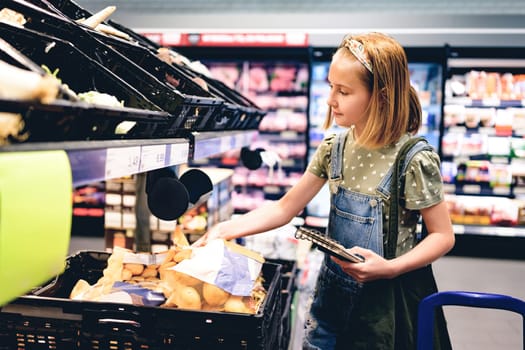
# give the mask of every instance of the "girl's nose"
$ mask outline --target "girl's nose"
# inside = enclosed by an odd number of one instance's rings
[[[328,95],[328,96],[326,101],[328,106],[333,107],[334,107],[336,103],[334,97],[333,99],[333,94],[331,91]]]

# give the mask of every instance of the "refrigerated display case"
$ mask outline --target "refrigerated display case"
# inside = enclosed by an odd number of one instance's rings
[[[420,132],[439,153],[440,146],[440,127],[442,116],[442,100],[444,84],[444,73],[446,62],[446,51],[444,47],[407,47],[405,49],[409,63],[411,82],[418,92],[423,110],[423,123]],[[308,160],[312,157],[316,148],[325,136],[342,129],[334,126],[328,130],[323,130],[322,126],[327,112],[327,99],[329,92],[329,86],[327,80],[330,61],[336,48],[312,48],[310,53],[311,57],[311,79],[309,95],[309,139]],[[326,227],[329,208],[329,193],[326,185],[307,207],[306,223],[315,227]]]
[[[264,165],[257,169],[252,170],[245,167],[240,159],[240,150],[233,150],[218,157],[202,160],[193,165],[211,165],[235,169],[234,179],[235,189],[233,196],[233,202],[236,213],[240,213],[256,208],[264,201],[278,199],[298,180],[306,167],[307,135],[308,123],[307,119],[309,72],[308,48],[242,47],[181,47],[172,48],[177,52],[193,60],[198,60],[208,68],[212,76],[245,96],[267,113],[259,125],[257,134],[250,146],[250,150],[261,149],[277,154],[279,160],[274,167]]]
[[[442,142],[442,175],[446,185],[447,199],[456,233],[460,233],[458,243],[458,249],[485,251],[499,256],[524,257],[525,252],[517,247],[525,241],[524,199],[525,195],[524,177],[525,159],[523,154],[525,129],[525,48],[451,47],[448,53],[448,67],[445,89]]]

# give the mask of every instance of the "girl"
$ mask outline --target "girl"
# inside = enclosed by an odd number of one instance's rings
[[[365,258],[365,262],[353,263],[326,256],[320,271],[306,324],[304,349],[392,349],[407,350],[416,348],[417,307],[420,300],[437,290],[430,264],[448,252],[454,246],[454,234],[443,194],[439,158],[433,149],[426,147],[414,151],[408,156],[403,175],[402,208],[390,202],[390,184],[392,180],[392,166],[400,149],[419,129],[421,122],[421,108],[416,92],[410,84],[406,54],[398,42],[380,32],[360,35],[346,36],[332,58],[328,76],[330,91],[328,100],[329,110],[325,124],[326,129],[334,123],[348,129],[341,134],[328,136],[319,147],[301,180],[279,200],[264,205],[244,215],[216,225],[194,244],[199,246],[214,238],[231,239],[266,231],[286,224],[303,209],[328,180],[331,196],[328,235],[343,244],[350,252],[359,254]],[[435,349],[449,349],[450,345],[442,312],[438,312]],[[416,226],[421,216],[428,232],[423,238],[416,233]],[[397,220],[397,227],[390,231],[389,224],[391,219]],[[390,218],[391,206],[398,211],[397,217]]]

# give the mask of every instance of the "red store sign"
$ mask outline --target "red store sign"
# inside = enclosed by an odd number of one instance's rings
[[[145,36],[164,46],[219,46],[221,47],[228,46],[282,47],[304,47],[308,46],[308,35],[304,33],[141,33]]]

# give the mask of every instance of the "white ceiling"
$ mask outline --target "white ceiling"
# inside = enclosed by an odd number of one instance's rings
[[[77,3],[87,8],[96,9],[115,4],[121,11],[148,13],[155,13],[159,11],[177,14],[205,14],[218,13],[225,14],[250,12],[267,13],[286,13],[295,14],[300,12],[309,13],[336,13],[340,12],[355,13],[385,12],[403,14],[513,14],[525,14],[525,1],[519,0],[432,0],[303,0],[170,0],[77,0]]]

